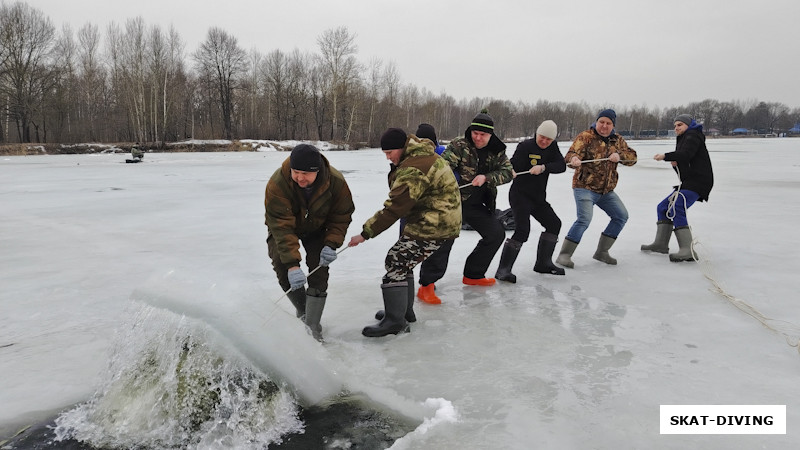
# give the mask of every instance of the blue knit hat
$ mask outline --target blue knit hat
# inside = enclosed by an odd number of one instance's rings
[[[616,124],[616,112],[612,109],[609,108],[604,110],[599,113],[596,120],[598,120],[602,117],[605,117],[611,120],[614,125]]]

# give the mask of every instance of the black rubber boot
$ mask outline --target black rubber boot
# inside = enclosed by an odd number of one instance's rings
[[[543,232],[540,236],[537,251],[537,259],[535,264],[533,270],[538,273],[558,275],[565,275],[565,270],[553,264],[552,260],[552,256],[554,252],[557,241],[557,236],[551,233]]]
[[[519,254],[522,244],[521,242],[508,238],[504,244],[498,268],[494,278],[512,283],[516,283],[516,276],[511,271],[512,268]]]
[[[608,251],[612,247],[616,240],[616,238],[611,237],[604,234],[601,234],[598,244],[597,250],[593,256],[593,258],[599,261],[604,262],[610,265],[617,265],[617,260],[610,255]]]
[[[656,236],[653,243],[648,245],[648,244],[641,245],[641,250],[667,254],[669,250],[668,246],[672,231],[673,223],[671,220],[659,220],[657,224]]]
[[[408,304],[405,316],[406,321],[410,323],[416,322],[416,317],[413,308],[415,297],[414,293],[415,291],[414,280],[413,276],[407,279],[409,287],[408,294],[409,298],[408,300]],[[385,310],[378,310],[375,315],[376,320],[381,320],[385,317]]]
[[[404,317],[407,307],[409,297],[408,293],[409,287],[406,281],[386,284],[382,285],[382,289],[385,315],[383,319],[376,325],[366,327],[362,330],[362,334],[367,337],[381,337],[390,334],[396,334],[410,331],[408,324]]]
[[[289,292],[287,296],[296,309],[296,316],[302,320],[306,312],[306,292],[305,288],[301,288]]]
[[[670,261],[674,262],[691,261],[697,261],[699,258],[692,248],[693,244],[693,239],[691,230],[688,226],[684,226],[673,229],[679,245],[679,251],[676,253],[670,253],[669,255]]]
[[[304,322],[306,325],[308,330],[315,339],[321,342],[323,341],[322,332],[322,328],[320,323],[326,300],[326,293],[320,293],[315,289],[308,289],[306,300],[306,312]]]

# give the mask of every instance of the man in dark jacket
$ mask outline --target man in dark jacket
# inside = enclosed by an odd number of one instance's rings
[[[290,155],[274,173],[268,182],[265,192],[265,222],[268,228],[268,252],[280,284],[295,307],[297,316],[302,319],[316,340],[322,340],[320,320],[326,302],[329,272],[328,265],[337,258],[335,249],[342,245],[354,210],[352,195],[342,174],[332,166],[316,147],[306,144],[300,144],[293,149]],[[301,242],[306,252],[306,265],[312,273],[307,278],[300,266],[301,256],[299,249]],[[308,281],[308,289],[303,288]]]
[[[496,279],[484,277],[489,265],[505,239],[505,227],[495,215],[497,186],[510,182],[513,178],[513,169],[505,151],[507,146],[495,135],[493,119],[484,108],[473,120],[463,136],[452,140],[446,148],[442,155],[461,182],[462,219],[480,234],[481,238],[475,248],[465,261],[462,282],[467,285],[492,286]],[[432,291],[433,283],[442,277],[446,270],[452,245],[452,241],[444,245],[423,264],[420,273],[420,289],[426,288]]]
[[[702,128],[689,114],[681,114],[674,120],[674,129],[677,136],[675,151],[664,154],[655,154],[654,159],[660,161],[670,161],[681,182],[657,207],[657,227],[656,238],[652,244],[641,246],[641,250],[668,254],[668,244],[673,229],[679,245],[679,252],[669,254],[670,260],[676,262],[698,260],[692,248],[692,236],[685,211],[697,201],[707,201],[714,182],[712,167]]]
[[[546,189],[550,173],[562,173],[566,171],[566,164],[555,140],[558,134],[556,122],[546,119],[538,127],[534,139],[529,139],[519,143],[510,161],[514,170],[514,178],[509,193],[509,200],[515,223],[515,231],[511,238],[507,239],[503,248],[498,269],[494,278],[515,283],[516,277],[511,270],[522,246],[528,239],[530,232],[530,217],[532,216],[546,229],[540,234],[534,271],[547,274],[565,275],[564,269],[553,265],[552,258],[562,222],[546,199]]]

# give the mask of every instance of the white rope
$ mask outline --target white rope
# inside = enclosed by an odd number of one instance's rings
[[[274,303],[276,304],[290,292],[293,290],[290,288],[284,292],[283,293],[280,297],[275,300]],[[325,266],[319,265],[318,266],[308,273],[307,277],[309,277],[318,270],[322,267],[326,267]],[[337,252],[336,251],[337,256],[344,251],[350,247],[346,246]]]
[[[800,354],[800,327],[788,321],[773,319],[766,316],[745,301],[734,296],[726,291],[712,275],[708,258],[706,257],[703,264],[703,275],[714,286],[710,290],[720,295],[726,300],[738,309],[757,320],[762,326],[782,336],[788,345],[797,349]]]

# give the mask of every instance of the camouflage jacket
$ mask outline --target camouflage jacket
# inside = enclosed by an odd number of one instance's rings
[[[608,160],[581,164],[575,171],[573,178],[572,187],[585,189],[602,194],[605,194],[615,189],[618,182],[617,164],[631,166],[637,163],[637,154],[634,149],[629,148],[625,140],[619,134],[613,133],[606,139],[599,135],[593,128],[582,132],[577,136],[564,158],[567,165],[574,155],[583,161],[607,158],[613,153],[618,153],[620,157],[620,163],[614,163]]]
[[[482,174],[486,176],[487,180],[483,186],[479,187],[470,186],[461,189],[461,201],[466,203],[472,195],[485,195],[484,201],[490,210],[494,211],[497,194],[497,186],[510,182],[513,178],[513,168],[505,152],[506,146],[494,134],[487,145],[488,155],[483,165],[479,168],[479,160],[478,151],[466,135],[452,140],[441,156],[448,162],[453,171],[459,175],[461,184],[471,183],[476,176]]]
[[[453,173],[445,160],[435,154],[433,144],[427,139],[421,140],[413,135],[409,135],[399,164],[389,176],[390,191],[388,200],[384,201],[384,207],[364,223],[361,235],[367,239],[372,238],[384,231],[401,218],[406,219],[403,235],[413,239],[427,240],[448,239],[458,237],[461,227],[461,204],[458,186]]]
[[[330,165],[327,159],[322,155],[323,163],[313,187],[313,192],[308,202],[302,189],[292,180],[289,158],[285,160],[280,168],[276,170],[268,182],[265,191],[265,221],[270,235],[274,237],[282,264],[289,266],[298,265],[302,258],[299,249],[299,241],[308,235],[321,232],[325,244],[335,249],[342,245],[354,211],[354,205],[351,192],[342,174]]]

